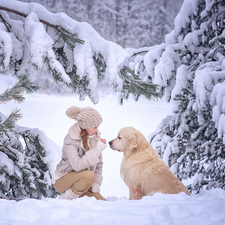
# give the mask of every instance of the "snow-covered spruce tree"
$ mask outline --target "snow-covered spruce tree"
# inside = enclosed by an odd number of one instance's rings
[[[219,0],[185,0],[180,12],[176,18],[174,30],[166,37],[165,43],[148,49],[144,49],[133,51],[132,65],[136,72],[145,79],[149,79],[160,86],[164,93],[166,100],[173,102],[173,115],[169,116],[163,120],[154,133],[150,135],[150,141],[173,171],[181,180],[191,178],[191,183],[188,187],[192,193],[199,193],[201,189],[221,188],[225,190],[225,21],[225,1]]]
[[[22,127],[15,124],[16,121],[22,116],[18,109],[14,109],[7,118],[0,112],[0,198],[18,200],[26,198],[41,198],[42,196],[47,197],[55,197],[57,194],[51,184],[51,175],[49,169],[49,164],[46,159],[49,150],[45,146],[48,138],[42,132],[37,129],[31,129]],[[12,87],[7,89],[4,93],[0,94],[0,105],[12,100],[20,103],[24,101],[24,97],[23,95],[24,91],[31,93],[37,90],[37,87],[32,84],[25,75],[19,79],[19,81]]]
[[[121,91],[121,98],[126,97],[131,93],[137,97],[141,94],[148,98],[154,97],[157,98],[161,96],[161,92],[157,92],[157,86],[148,81],[144,82],[129,69],[125,65],[126,60],[129,56],[129,52],[116,44],[105,40],[87,23],[80,23],[72,19],[63,13],[59,13],[55,14],[50,12],[42,6],[36,3],[24,3],[12,0],[2,0],[0,3],[0,20],[1,24],[0,31],[0,37],[2,45],[2,54],[1,62],[4,68],[14,70],[15,76],[20,76],[25,73],[33,82],[38,70],[43,70],[48,71],[57,82],[61,82],[72,88],[74,92],[79,94],[81,101],[87,96],[96,104],[99,100],[98,91],[98,85],[107,85],[114,88],[115,91]],[[19,16],[14,19],[14,14]]]

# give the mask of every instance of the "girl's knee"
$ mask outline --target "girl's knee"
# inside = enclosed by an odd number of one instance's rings
[[[95,177],[95,174],[91,171],[82,171],[82,174],[80,174],[81,176],[79,180],[73,185],[73,189],[72,189],[74,192],[74,189],[79,192],[81,192],[85,191],[91,186],[94,181]]]
[[[90,171],[83,171],[84,173],[84,177],[87,182],[91,184],[94,182],[95,176],[94,172]]]

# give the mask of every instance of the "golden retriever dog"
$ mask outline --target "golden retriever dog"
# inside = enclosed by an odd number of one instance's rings
[[[118,150],[119,152],[123,152],[124,156],[121,166],[120,172],[121,176],[125,183],[129,188],[130,199],[140,199],[144,196],[150,195],[151,196],[158,192],[166,194],[176,194],[182,192],[187,193],[185,194],[190,195],[188,190],[172,172],[169,168],[164,162],[155,149],[153,149],[151,145],[144,136],[143,134],[132,127],[125,127],[120,130],[118,136],[108,143],[113,150]]]

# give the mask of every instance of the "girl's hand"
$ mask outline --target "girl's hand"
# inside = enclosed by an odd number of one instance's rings
[[[105,139],[101,139],[101,141],[105,144],[106,144],[106,140]]]
[[[106,140],[104,139],[100,139],[100,141],[99,139],[95,148],[93,148],[93,149],[97,155],[99,158],[99,156],[103,150],[107,147],[106,144]]]

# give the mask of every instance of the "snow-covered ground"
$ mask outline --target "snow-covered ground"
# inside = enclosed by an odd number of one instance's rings
[[[103,159],[104,163],[103,174],[104,178],[101,190],[102,195],[107,199],[107,202],[101,201],[86,197],[74,200],[44,199],[40,200],[28,199],[19,202],[4,200],[0,199],[0,224],[18,224],[22,225],[31,224],[80,224],[84,225],[105,224],[109,225],[112,224],[146,224],[150,225],[169,224],[193,224],[203,225],[214,224],[219,225],[225,224],[225,191],[219,189],[215,189],[210,191],[204,191],[198,195],[188,196],[182,193],[175,195],[169,195],[157,194],[152,197],[145,197],[141,200],[135,201],[128,201],[128,190],[121,179],[119,172],[122,155],[121,153],[115,152],[108,147],[103,153]],[[146,137],[153,132],[164,117],[171,113],[171,106],[163,101],[151,102],[142,98],[137,102],[132,99],[125,101],[123,106],[119,106],[117,97],[111,94],[107,95],[101,94],[99,104],[93,105],[87,98],[84,102],[80,102],[78,96],[59,96],[40,94],[35,94],[31,95],[26,95],[26,101],[22,104],[18,105],[12,102],[0,106],[0,111],[5,114],[9,114],[12,108],[16,107],[20,108],[24,118],[19,121],[19,125],[33,128],[37,127],[42,131],[59,146],[59,150],[68,129],[74,121],[68,118],[65,114],[66,109],[72,105],[76,105],[82,107],[89,106],[93,107],[99,111],[104,119],[99,129],[102,133],[102,137],[109,141],[114,138],[122,127],[128,126],[132,126],[142,132]],[[11,81],[1,77],[0,86],[0,93],[4,91],[4,88],[11,85]],[[56,154],[53,161],[58,162],[60,155]]]
[[[125,198],[116,199],[107,201],[98,201],[93,198],[84,197],[79,199],[73,200],[46,199],[40,200],[29,199],[17,202],[14,201],[0,200],[0,224],[25,225],[31,224],[46,225],[52,224],[56,225],[61,224],[72,225],[225,225],[225,192],[219,189],[215,189],[210,191],[204,191],[198,195],[190,197],[184,194],[172,195],[156,194],[152,197],[145,197],[141,200],[134,200],[130,201]]]

